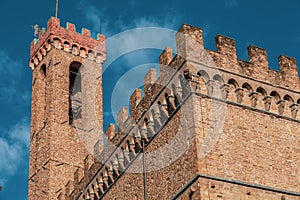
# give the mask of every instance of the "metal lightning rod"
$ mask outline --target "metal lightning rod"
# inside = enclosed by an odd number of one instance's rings
[[[56,0],[56,10],[55,17],[58,18],[58,0]]]

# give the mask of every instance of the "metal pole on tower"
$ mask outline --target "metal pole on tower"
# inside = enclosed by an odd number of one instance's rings
[[[58,0],[56,0],[56,12],[55,17],[58,18]]]

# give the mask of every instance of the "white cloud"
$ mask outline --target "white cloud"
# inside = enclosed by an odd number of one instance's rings
[[[176,47],[175,36],[178,28],[176,23],[180,18],[180,13],[164,13],[164,15],[159,17],[149,16],[136,18],[126,22],[120,17],[114,21],[110,21],[104,18],[101,18],[102,22],[105,21],[105,24],[102,24],[103,34],[107,36],[106,44],[107,48],[107,58],[103,67],[103,73],[115,61],[122,56],[124,60],[123,65],[127,66],[124,75],[124,68],[114,68],[114,76],[119,78],[119,81],[115,87],[111,97],[116,101],[111,103],[114,116],[123,105],[128,105],[129,97],[135,88],[140,87],[143,83],[144,76],[150,67],[158,67],[151,63],[145,63],[145,61],[149,55],[149,52],[142,53],[144,49],[157,49],[162,51],[167,46],[172,48],[175,54],[176,52]],[[88,21],[92,23],[95,30],[100,26],[100,16],[106,16],[104,12],[88,2],[87,0],[81,0],[78,6]],[[138,57],[125,55],[131,53],[134,51],[139,51]],[[134,6],[135,1],[131,1],[132,6]],[[134,65],[139,62],[139,67]],[[135,81],[132,80],[133,76]],[[111,34],[113,33],[119,33],[117,34]]]
[[[10,143],[10,142],[3,138],[0,138],[0,144],[1,148],[0,150],[0,154],[1,164],[0,162],[1,180],[3,177],[1,176],[9,176],[13,174],[16,170],[18,164],[21,157],[20,155],[22,151],[21,152],[22,147],[21,146],[20,147],[18,142],[14,143]]]
[[[22,163],[27,161],[27,156],[24,156],[27,154],[27,150],[29,146],[29,136],[30,132],[29,129],[30,125],[29,124],[29,120],[24,119],[11,128],[10,130],[6,131],[5,136],[7,137],[0,137],[0,161],[1,159],[0,166],[0,184],[4,185],[7,180],[12,176],[15,174],[19,167]]]
[[[155,68],[158,72],[159,66],[157,63],[149,63],[137,66],[136,66],[121,76],[113,89],[112,93],[111,102],[112,113],[116,120],[117,112],[118,114],[119,110],[124,106],[127,106],[129,103],[129,99],[131,95],[136,88],[139,88],[144,85],[144,76],[146,75],[150,68]]]
[[[11,129],[9,134],[11,139],[12,139],[23,145],[29,146],[29,136],[30,130],[29,125],[30,127],[29,120],[26,120],[24,119],[18,123]]]
[[[1,69],[0,78],[0,86],[1,94],[0,98],[3,98],[3,96],[6,98],[11,99],[15,96],[18,91],[16,89],[22,75],[22,68],[23,66],[21,60],[17,60],[10,58],[8,54],[4,51],[0,49],[0,71]]]
[[[104,18],[101,18],[103,11],[101,11],[96,7],[92,5],[86,0],[80,0],[78,4],[77,4],[79,11],[81,11],[84,15],[87,21],[91,23],[93,27],[92,28],[92,32],[95,34],[100,33],[100,29],[105,30],[107,30],[108,23],[107,22]]]
[[[30,88],[26,87],[25,81],[25,79],[27,83],[28,79],[24,75],[24,71],[30,70],[24,66],[22,60],[13,58],[5,51],[0,49],[0,88],[1,92],[0,97],[1,104],[3,109],[11,113],[11,115],[18,113],[23,114],[25,108],[27,112],[31,97],[31,92]]]
[[[113,34],[131,29],[145,27],[159,27],[176,29],[180,27],[176,27],[176,21],[178,21],[181,15],[178,13],[164,13],[164,15],[160,17],[149,16],[145,17],[141,17],[130,20],[130,23],[128,24],[125,23],[121,16],[119,16],[118,20],[112,21],[104,17],[106,16],[105,12],[105,8],[100,9],[93,5],[87,0],[80,0],[77,6],[79,10],[85,17],[88,22],[92,24],[93,27],[92,30],[94,33],[98,33],[100,30],[100,25],[104,35],[109,36]],[[129,4],[133,7],[137,3],[133,0],[131,0]]]

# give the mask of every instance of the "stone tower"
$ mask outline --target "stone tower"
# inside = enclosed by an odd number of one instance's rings
[[[300,200],[300,115],[298,111],[300,103],[300,81],[296,59],[282,55],[278,57],[279,71],[270,69],[266,50],[252,45],[248,47],[249,60],[245,61],[238,58],[234,39],[221,35],[216,36],[216,51],[205,49],[202,29],[185,24],[178,30],[176,37],[177,53],[173,58],[172,48],[166,48],[159,57],[160,73],[158,79],[156,69],[151,69],[144,78],[144,96],[141,89],[135,89],[129,100],[129,107],[121,108],[117,116],[117,126],[112,124],[104,131],[107,137],[105,150],[98,157],[99,149],[96,144],[94,156],[102,160],[93,159],[90,155],[85,158],[83,172],[75,173],[59,196],[58,200],[138,200],[145,199],[154,200],[161,199],[188,200],[255,199],[272,200],[277,199]]]
[[[102,112],[102,76],[101,78],[102,64],[106,58],[105,45],[105,37],[101,35],[97,35],[97,39],[91,38],[89,30],[83,28],[81,34],[77,33],[73,24],[67,23],[66,28],[60,26],[60,20],[56,18],[49,18],[47,29],[41,29],[38,37],[31,44],[29,65],[33,72],[32,85],[32,108],[30,140],[29,193],[28,195],[29,199],[56,199],[59,193],[64,187],[67,181],[78,169],[83,168],[84,159],[90,151],[89,147],[83,144],[89,144],[93,136],[101,130],[103,125]],[[89,87],[93,87],[95,91],[85,90]],[[86,123],[88,118],[90,123]],[[90,85],[97,83],[95,86]],[[95,110],[97,112],[89,112]]]

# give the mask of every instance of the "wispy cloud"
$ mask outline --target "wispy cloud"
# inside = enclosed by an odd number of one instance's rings
[[[21,69],[23,66],[21,60],[15,60],[9,57],[9,56],[5,51],[1,50],[0,51],[0,71],[1,69],[0,78],[0,86],[1,94],[0,99],[4,97],[4,98],[8,98],[8,100],[12,97],[18,92],[16,87],[19,82],[21,78],[22,73],[21,75],[22,70]]]
[[[224,1],[225,5],[225,8],[230,9],[234,8],[234,7],[238,6],[238,1],[236,0],[226,0]]]
[[[88,22],[92,24],[92,32],[95,34],[100,33],[101,30],[99,29],[105,30],[108,25],[107,21],[103,18],[102,19],[103,13],[103,11],[98,9],[98,8],[89,3],[87,0],[80,0],[77,5],[78,9],[85,17]]]
[[[101,10],[92,4],[87,0],[80,0],[77,5],[78,9],[85,17],[88,22],[92,24],[93,27],[92,30],[94,33],[98,33],[100,30],[100,25],[102,28],[103,34],[107,36],[111,36],[113,34],[127,30],[136,28],[145,27],[156,27],[173,28],[177,29],[176,25],[176,21],[178,21],[182,16],[178,13],[164,13],[164,15],[160,17],[148,16],[133,18],[129,23],[125,23],[121,16],[115,21],[111,21],[104,16],[107,16],[105,12],[105,7],[101,9]],[[137,3],[133,0],[128,3],[133,7]]]
[[[17,59],[13,58],[5,51],[0,49],[0,88],[1,92],[0,97],[0,101],[3,101],[5,103],[6,107],[10,107],[11,103],[15,106],[10,108],[18,109],[22,107],[23,107],[23,109],[25,104],[29,104],[31,95],[30,89],[26,87],[25,89],[24,84],[24,79],[23,74],[24,76],[24,70],[28,69],[23,65],[22,60]]]
[[[29,120],[25,119],[23,120],[22,120],[12,127],[4,134],[7,137],[0,137],[0,161],[1,159],[0,166],[0,184],[4,185],[7,180],[16,173],[16,172],[20,166],[21,162],[22,163],[26,161],[23,159],[27,159],[27,153],[26,153],[29,146],[29,133],[30,135],[29,126]]]
[[[0,138],[0,184],[5,184],[6,180],[16,173],[16,172],[22,163],[26,163],[24,159],[27,159],[27,155],[29,144],[29,120],[26,118],[13,125],[9,126],[9,120],[6,125],[11,128],[1,127]],[[1,89],[0,99],[2,102],[2,108],[7,108],[12,112],[9,114],[14,114],[15,111],[20,112],[20,107],[24,108],[24,105],[30,101],[30,89],[24,89],[23,76],[24,69],[26,69],[22,63],[22,60],[15,59],[10,56],[6,51],[0,49],[0,91]]]
[[[113,114],[115,115],[121,107],[128,104],[129,97],[133,90],[143,85],[143,78],[147,71],[151,67],[157,67],[157,64],[149,63],[149,52],[143,51],[144,50],[154,49],[162,51],[165,47],[172,47],[175,53],[176,51],[175,35],[179,27],[177,24],[181,17],[180,13],[166,13],[162,16],[142,16],[125,22],[121,16],[114,21],[109,21],[109,19],[101,18],[101,16],[106,16],[104,12],[105,9],[101,10],[98,9],[86,0],[81,0],[78,6],[88,21],[92,23],[95,30],[100,26],[100,18],[107,24],[102,24],[103,30],[103,34],[107,36],[106,44],[107,48],[107,58],[103,68],[103,73],[116,60],[122,57],[122,63],[126,69],[124,73],[124,68],[113,68],[113,76],[118,78],[118,82],[113,91],[107,91],[112,92],[111,103]],[[139,51],[138,56],[128,55],[135,51]],[[133,7],[135,2],[133,0],[130,2]],[[138,66],[135,65],[139,62]],[[132,80],[133,76],[135,81]]]

